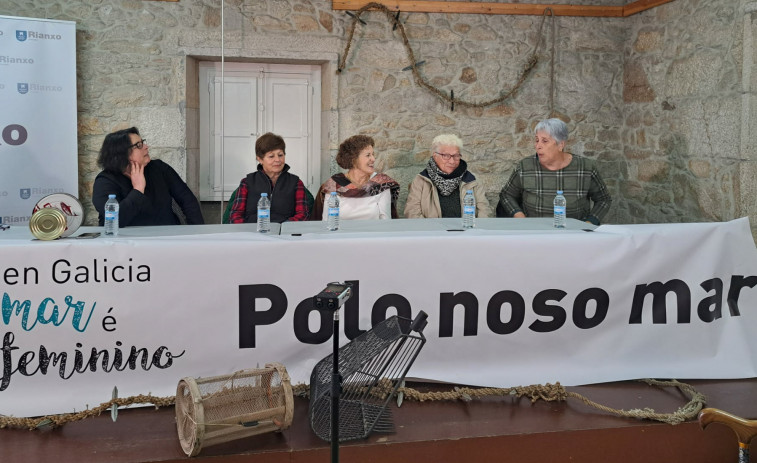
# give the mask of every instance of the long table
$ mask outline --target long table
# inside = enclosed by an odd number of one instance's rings
[[[220,375],[276,361],[285,365],[294,382],[306,382],[315,363],[330,353],[331,319],[313,308],[312,297],[332,281],[352,281],[355,294],[343,308],[343,344],[393,313],[410,318],[422,310],[428,313],[427,343],[409,373],[413,377],[465,384],[499,386],[553,382],[574,385],[649,377],[720,379],[757,377],[755,329],[757,325],[757,254],[747,219],[713,223],[594,226],[570,220],[567,229],[555,230],[548,219],[478,219],[475,229],[461,231],[459,219],[343,222],[338,232],[327,232],[320,222],[286,223],[266,234],[256,233],[254,224],[122,228],[117,238],[35,240],[23,226],[0,232],[0,277],[3,371],[0,383],[0,413],[27,416],[78,410],[110,400],[115,385],[121,397],[145,393],[173,395],[179,378]],[[100,229],[84,226],[75,235]]]

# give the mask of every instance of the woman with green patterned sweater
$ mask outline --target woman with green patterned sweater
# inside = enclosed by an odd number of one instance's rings
[[[535,148],[536,154],[520,161],[501,192],[498,210],[503,210],[506,217],[553,217],[553,200],[558,190],[562,190],[567,202],[566,217],[590,222],[598,226],[609,210],[612,200],[595,162],[591,159],[565,152],[564,150],[568,135],[567,125],[562,121],[554,118],[540,121],[535,128]]]

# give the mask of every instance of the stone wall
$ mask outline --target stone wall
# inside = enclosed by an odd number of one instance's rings
[[[547,21],[538,65],[513,98],[498,106],[483,108],[455,108],[415,84],[410,72],[401,70],[409,65],[403,47],[382,14],[373,13],[349,62],[340,86],[340,131],[344,137],[357,132],[374,135],[381,156],[379,166],[404,186],[408,185],[430,157],[430,142],[436,134],[447,132],[458,133],[466,143],[463,152],[470,168],[485,184],[492,207],[515,162],[533,153],[533,125],[549,114],[550,47],[551,20]],[[627,27],[620,19],[556,18],[557,44],[555,109],[571,127],[570,145],[573,152],[599,159],[611,190],[618,191],[617,179],[623,168],[621,137],[622,125],[622,79],[623,45]],[[475,101],[489,100],[513,87],[537,41],[542,17],[410,14],[403,20],[417,59],[425,61],[421,71],[428,81],[448,93],[454,89],[455,97]],[[621,219],[613,212],[610,221]]]
[[[625,103],[623,137],[624,153],[628,167],[628,178],[619,191],[618,213],[631,223],[729,220],[749,212],[744,206],[755,201],[754,192],[743,189],[745,170],[754,182],[754,153],[744,143],[750,134],[742,132],[742,94],[744,3],[732,0],[680,0],[632,17],[630,34],[625,46],[624,81],[623,99]]]
[[[754,143],[746,140],[756,118],[742,115],[754,113],[754,85],[746,86],[751,106],[745,114],[742,83],[745,23],[754,28],[744,0],[678,0],[629,18],[556,18],[555,109],[570,127],[569,151],[597,159],[615,200],[607,222],[624,223],[726,220],[749,213],[756,224]],[[492,207],[515,161],[532,153],[532,127],[549,113],[551,19],[544,25],[539,62],[519,91],[502,105],[484,108],[451,107],[414,83],[402,42],[381,12],[364,13],[343,73],[335,73],[351,19],[344,12],[331,10],[331,0],[227,0],[223,11],[226,60],[321,64],[322,70],[322,176],[336,170],[332,160],[340,141],[356,133],[371,134],[377,140],[378,166],[403,185],[401,211],[407,186],[428,160],[431,138],[440,133],[455,132],[465,140],[464,155],[471,169],[485,184]],[[181,0],[176,3],[133,0],[0,0],[0,14],[72,20],[77,22],[79,106],[80,196],[88,211],[87,224],[95,221],[89,201],[97,151],[105,133],[131,125],[138,126],[149,140],[152,155],[170,162],[197,190],[197,61],[221,56],[220,0]],[[542,17],[405,13],[400,15],[417,59],[426,61],[420,71],[433,84],[457,97],[481,102],[512,88],[536,42]],[[627,3],[623,0],[583,0],[583,4],[615,6]],[[752,52],[755,33],[750,34],[748,50]]]

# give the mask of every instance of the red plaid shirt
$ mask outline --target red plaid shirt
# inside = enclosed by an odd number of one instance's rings
[[[234,200],[229,218],[229,223],[244,223],[247,202],[248,190],[246,179],[243,179],[241,182]],[[298,180],[295,195],[295,215],[291,217],[287,221],[303,221],[308,220],[309,214],[304,185],[301,180]]]

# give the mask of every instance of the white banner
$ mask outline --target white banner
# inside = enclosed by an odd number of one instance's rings
[[[48,194],[62,192],[78,197],[77,97],[76,80],[75,22],[0,16],[0,131],[0,222],[8,224],[23,224],[28,222],[37,201]]]
[[[434,232],[284,236],[264,236],[251,232],[185,236],[54,241],[0,240],[1,349],[0,414],[35,415],[81,410],[109,400],[115,385],[121,397],[145,393],[173,396],[179,378],[220,375],[278,360],[285,365],[295,383],[306,382],[315,363],[331,353],[331,318],[312,309],[312,297],[332,281],[354,281],[357,294],[343,307],[341,344],[389,315],[428,312],[427,343],[411,370],[409,376],[466,384],[503,387],[551,382],[573,385],[640,378],[749,378],[757,374],[757,254],[746,218],[726,223],[602,226],[593,232],[535,233],[476,230],[442,234]]]

